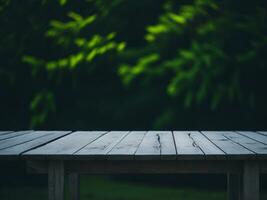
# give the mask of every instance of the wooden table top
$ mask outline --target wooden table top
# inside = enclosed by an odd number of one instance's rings
[[[213,160],[222,159],[234,159],[238,160],[257,159],[267,159],[267,132],[263,131],[256,132],[246,131],[73,131],[19,131],[15,132],[11,131],[0,131],[0,159],[52,159],[67,160],[71,159],[92,160],[169,160],[190,160],[209,159]]]

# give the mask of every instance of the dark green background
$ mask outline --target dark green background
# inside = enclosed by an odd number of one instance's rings
[[[148,130],[152,129],[183,130],[263,130],[267,128],[266,118],[267,114],[266,93],[266,20],[267,14],[266,1],[232,1],[228,0],[218,1],[205,0],[187,1],[155,0],[136,1],[132,0],[96,1],[52,1],[48,0],[36,1],[2,0],[0,7],[0,112],[0,129],[26,129],[30,128],[41,129],[102,130]],[[90,40],[96,34],[103,37],[115,31],[117,36],[111,40],[117,43],[123,42],[127,45],[122,51],[112,50],[102,53],[90,61],[81,61],[71,70],[69,64],[49,70],[46,67],[48,62],[57,61],[80,52],[87,54],[88,50],[75,46],[75,40],[80,37]],[[96,14],[96,20],[79,30],[62,29],[59,35],[47,37],[47,31],[57,29],[50,24],[54,20],[68,23],[74,20],[67,15],[73,11],[84,18]],[[139,61],[152,53],[160,56],[159,60],[146,64],[136,75],[131,71],[137,66]],[[162,32],[153,32],[155,40],[150,42],[145,39],[149,31],[149,26],[162,25],[167,29]],[[184,18],[186,23],[175,22],[167,16],[171,13]],[[191,6],[191,16],[183,15],[183,9]],[[181,76],[193,69],[197,69],[197,75]],[[175,82],[173,92],[168,92],[169,83]],[[125,73],[119,73],[123,65],[127,65]],[[171,67],[165,67],[168,61],[175,62]],[[208,61],[202,60],[205,55]],[[131,81],[125,81],[128,77]],[[199,92],[201,97],[197,97]]]
[[[39,129],[78,130],[262,130],[267,130],[267,97],[266,93],[267,79],[267,1],[263,0],[141,0],[82,0],[78,1],[64,0],[0,0],[0,129],[5,130]],[[171,176],[132,176],[113,178],[88,176],[82,179],[82,199],[139,199],[143,198],[164,199],[225,199],[226,176]],[[15,176],[2,176],[6,184],[0,186],[0,199],[21,199],[21,194],[28,194],[27,199],[46,198],[46,176],[40,179],[34,176],[20,176],[24,171],[23,165]],[[191,187],[206,188],[200,190],[182,189],[180,187]],[[216,181],[217,188],[212,187]]]

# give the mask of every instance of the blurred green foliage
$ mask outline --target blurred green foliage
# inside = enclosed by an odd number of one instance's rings
[[[110,178],[101,176],[83,175],[81,178],[80,190],[81,192],[80,199],[83,200],[89,199],[96,200],[102,200],[106,199],[115,200],[121,199],[128,200],[134,200],[138,199],[142,200],[151,199],[157,200],[164,199],[174,200],[179,199],[195,200],[196,199],[203,200],[207,199],[214,200],[221,200],[226,199],[226,192],[220,189],[209,189],[203,188],[196,190],[189,188],[181,188],[178,186],[171,186],[164,184],[160,184],[160,179],[155,180],[151,183],[130,182],[122,181],[115,181]],[[21,194],[26,194],[25,196],[28,200],[32,200],[37,199],[42,200],[47,199],[47,190],[45,186],[42,187],[34,185],[28,185],[24,183],[24,185],[15,187],[8,187],[5,185],[0,188],[1,199],[6,200],[10,199],[15,200],[21,199]],[[264,197],[267,195],[261,195]]]
[[[43,67],[48,71],[64,69],[68,69],[72,70],[82,63],[87,62],[89,63],[93,61],[95,57],[100,56],[109,52],[113,50],[120,52],[125,48],[125,43],[123,42],[118,43],[114,40],[116,33],[114,32],[109,33],[108,35],[103,37],[99,34],[95,34],[91,36],[85,37],[79,37],[79,33],[85,28],[89,28],[87,27],[96,20],[96,15],[92,15],[85,18],[77,13],[71,12],[67,15],[73,20],[65,23],[55,20],[51,21],[50,27],[45,35],[55,40],[56,44],[60,46],[60,47],[71,48],[72,52],[75,49],[78,53],[70,54],[65,57],[54,60],[49,61],[38,58],[31,56],[24,56],[23,61],[29,64],[36,69]]]
[[[261,56],[267,51],[266,28],[266,9],[260,5],[255,4],[245,10],[235,8],[237,4],[230,1],[196,0],[189,4],[187,3],[178,6],[178,8],[174,6],[174,1],[167,1],[164,5],[164,12],[160,16],[157,24],[148,26],[145,38],[152,47],[133,65],[121,65],[119,72],[125,83],[133,82],[134,77],[142,75],[162,76],[164,74],[171,74],[166,85],[166,92],[171,96],[176,96],[183,99],[185,107],[190,107],[195,104],[200,104],[204,102],[209,102],[211,109],[215,109],[226,102],[232,103],[233,101],[246,104],[251,107],[255,106],[257,92],[257,88],[262,87],[260,83],[252,77],[254,84],[245,80],[250,72],[262,73],[266,73],[266,58]]]
[[[263,0],[256,1],[204,0],[160,0],[130,1],[116,0],[112,1],[96,0],[70,1],[66,0],[18,1],[0,0],[0,26],[0,74],[1,100],[0,108],[2,112],[0,127],[13,129],[22,127],[72,129],[149,129],[154,128],[163,129],[190,128],[203,129],[232,128],[236,129],[249,128],[266,128],[265,119],[267,114],[265,87],[267,83],[266,79],[267,27],[267,3]]]

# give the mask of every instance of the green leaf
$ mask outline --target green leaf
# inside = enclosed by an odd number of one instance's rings
[[[185,100],[184,104],[186,108],[187,108],[191,107],[193,99],[193,95],[194,96],[192,92],[187,92],[186,97],[185,95]]]
[[[77,13],[75,12],[70,12],[69,11],[68,16],[78,22],[81,22],[83,19],[83,17]]]
[[[67,2],[67,0],[59,0],[60,5],[62,6],[66,4]]]
[[[147,31],[150,33],[157,34],[165,32],[167,32],[167,30],[168,30],[166,26],[162,24],[158,24],[160,25],[149,26],[147,27]]]
[[[124,50],[126,46],[126,43],[124,42],[122,42],[118,44],[117,49],[119,52]]]
[[[169,13],[168,16],[177,23],[181,24],[185,24],[186,22],[186,18],[184,16],[178,15],[174,13]]]
[[[109,40],[114,39],[116,35],[116,32],[113,32],[109,34],[108,33],[107,38]]]

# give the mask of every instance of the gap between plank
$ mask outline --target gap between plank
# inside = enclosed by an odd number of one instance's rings
[[[98,139],[103,136],[110,132],[111,131],[105,131],[107,132],[103,131],[104,133],[100,135],[90,142],[80,148],[72,153],[71,155],[73,155],[80,151],[81,150],[85,147]]]
[[[12,146],[5,147],[1,149],[0,150],[2,150],[12,147],[19,145],[24,144],[28,142],[33,141],[40,138],[44,137],[48,135],[51,135],[53,133],[47,133],[46,135],[40,136],[33,139],[30,139],[30,140],[15,144],[16,145],[10,145]],[[30,133],[39,132],[37,131],[32,131],[34,132],[30,132]]]
[[[130,131],[127,132],[126,130],[127,133],[114,145],[105,155],[109,155],[107,154],[112,151],[115,147],[117,145],[128,135],[132,132]],[[122,132],[123,132],[123,131],[122,130]]]
[[[261,143],[265,145],[267,145],[267,144],[253,138],[243,134],[241,132],[237,131],[236,132],[236,133],[245,137],[253,140],[257,142]],[[258,132],[254,132],[254,133],[259,134]],[[260,134],[262,136],[266,136],[264,135]],[[266,138],[267,138],[267,137],[266,137]]]
[[[251,150],[248,148],[244,146],[238,142],[235,141],[228,137],[224,134],[222,134],[224,137],[233,142],[240,146],[241,146],[246,149],[257,155],[257,153],[252,150]],[[234,133],[235,133],[235,132],[234,131]]]
[[[134,153],[133,154],[133,159],[136,160],[136,153],[144,139],[148,132],[149,131],[145,131],[145,133],[141,140]]]
[[[217,143],[215,143],[210,139],[203,133],[201,132],[203,131],[199,131],[202,135],[214,145],[224,153],[226,154],[224,155],[228,155],[224,150],[223,152],[223,148],[222,150],[218,145],[215,144]],[[229,153],[229,155],[230,155],[230,154]]]
[[[47,144],[55,141],[56,140],[60,139],[73,133],[74,133],[74,131],[70,131],[70,132],[66,134],[53,139],[42,144],[38,145],[35,147],[33,147],[18,154],[21,155],[27,152],[38,148]]]
[[[176,146],[176,142],[173,132],[175,131],[171,131],[173,140],[174,141],[174,145],[176,153],[176,158],[178,154],[178,151]]]

